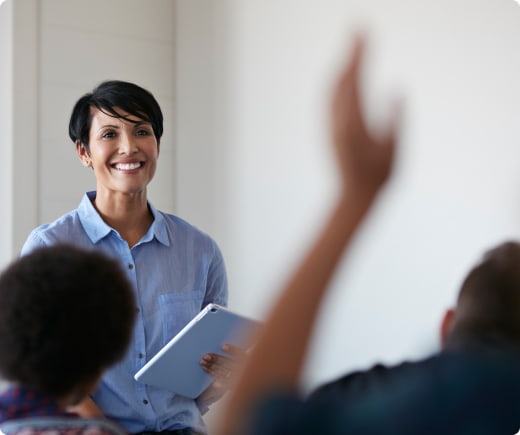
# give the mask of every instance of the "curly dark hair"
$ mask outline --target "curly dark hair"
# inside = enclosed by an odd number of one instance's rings
[[[72,392],[78,385],[94,380],[107,368],[122,358],[130,342],[136,313],[134,292],[122,268],[118,262],[97,251],[86,251],[69,245],[62,244],[40,248],[12,262],[0,276],[0,374],[6,379],[55,397],[60,397]]]

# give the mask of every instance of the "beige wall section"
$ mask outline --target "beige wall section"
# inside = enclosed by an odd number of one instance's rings
[[[20,242],[36,223],[37,209],[37,160],[38,110],[37,106],[38,82],[38,2],[34,0],[15,2],[11,0],[2,5],[0,11],[1,24],[0,28],[2,63],[1,69],[2,81],[2,100],[0,104],[2,154],[2,199],[4,205],[1,212],[2,231],[0,238],[2,242],[0,264],[6,264],[17,251]]]
[[[3,205],[0,210],[0,226],[3,230],[0,233],[0,267],[3,267],[6,262],[11,258],[12,252],[12,234],[11,229],[13,224],[12,201],[12,149],[11,145],[13,136],[12,85],[13,80],[12,67],[13,45],[12,29],[13,27],[13,6],[11,1],[0,6],[0,59],[3,59],[0,63],[0,152],[2,156],[0,160],[0,195]]]
[[[39,146],[39,135],[40,117],[38,111],[39,79],[39,49],[38,45],[39,33],[39,2],[35,0],[14,3],[14,23],[13,90],[13,145],[12,149],[13,209],[13,249],[16,254],[21,241],[26,237],[28,231],[37,223],[40,176],[38,161],[41,150]]]

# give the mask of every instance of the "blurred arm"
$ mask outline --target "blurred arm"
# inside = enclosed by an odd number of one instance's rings
[[[341,178],[340,194],[337,201],[317,238],[282,291],[268,318],[257,342],[246,362],[236,388],[230,394],[229,401],[216,435],[247,434],[247,415],[255,401],[269,393],[283,390],[295,391],[298,387],[309,339],[322,298],[338,263],[375,199],[391,173],[394,157],[396,131],[395,122],[386,134],[377,138],[368,129],[360,107],[359,88],[359,73],[363,50],[363,40],[357,39],[350,60],[341,74],[333,96],[331,111],[331,129],[333,144]]]

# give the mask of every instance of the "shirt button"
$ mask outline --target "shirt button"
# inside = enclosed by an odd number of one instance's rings
[[[144,399],[143,402],[143,404],[147,405],[148,404],[148,400]]]
[[[139,353],[138,356],[139,359],[142,359],[144,355],[141,353]]]
[[[138,307],[136,307],[136,312],[139,313],[140,312],[140,308]]]
[[[128,265],[128,269],[132,270],[134,267],[134,265],[130,263]]]

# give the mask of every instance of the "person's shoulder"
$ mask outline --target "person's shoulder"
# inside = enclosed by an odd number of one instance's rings
[[[154,231],[156,236],[159,240],[167,240],[178,247],[187,247],[198,255],[209,256],[215,264],[219,264],[223,263],[222,252],[216,240],[205,231],[177,215],[152,208],[155,220],[155,227]]]
[[[63,215],[57,219],[51,222],[42,224],[34,228],[29,234],[24,245],[24,250],[31,249],[38,246],[51,244],[59,242],[63,240],[70,240],[81,227],[81,223],[76,209]]]
[[[157,212],[163,219],[167,227],[175,233],[178,234],[182,234],[186,236],[193,237],[210,242],[212,244],[216,243],[215,242],[212,237],[205,231],[193,224],[175,214],[168,213],[157,210]]]
[[[85,220],[89,208],[93,208],[90,202],[89,195],[94,193],[92,192],[88,192],[84,194],[78,207],[67,212],[56,218],[38,226],[31,231],[31,234],[36,234],[40,235],[47,234],[54,234],[59,235],[63,234],[68,236],[82,226],[81,219],[81,215]]]
[[[362,370],[360,369],[342,375],[330,381],[324,383],[317,387],[309,396],[308,401],[336,400],[340,398],[344,399],[345,395],[349,395],[357,396],[361,391],[366,389],[371,384],[373,384],[375,378],[385,377],[391,368],[378,362],[370,368]]]
[[[41,232],[58,231],[64,228],[70,227],[79,224],[78,214],[78,210],[76,209],[62,215],[53,221],[42,224],[34,229],[33,232]]]
[[[511,353],[507,351],[501,352],[493,352],[483,350],[479,352],[443,352],[439,359],[436,369],[437,373],[442,374],[448,380],[456,379],[459,384],[468,385],[473,389],[476,385],[480,388],[490,388],[501,389],[502,392],[511,391],[514,396],[520,387],[520,355],[517,353]]]
[[[195,225],[182,218],[177,215],[159,210],[156,210],[157,213],[161,215],[164,220],[169,224],[185,228],[192,231],[199,232],[203,232]]]
[[[376,363],[366,369],[358,369],[347,373],[320,385],[312,391],[307,400],[310,402],[330,402],[356,400],[360,397],[367,395],[373,395],[391,388],[393,384],[405,382],[408,377],[413,377],[417,373],[421,374],[426,370],[425,366],[427,366],[434,357],[413,361],[405,361],[392,365],[380,363]]]

